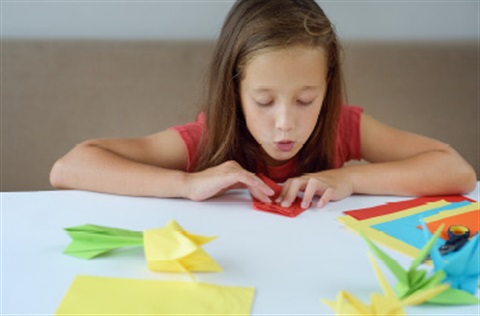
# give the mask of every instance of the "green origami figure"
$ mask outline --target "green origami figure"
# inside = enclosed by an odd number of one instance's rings
[[[427,277],[427,271],[418,269],[419,265],[424,262],[439,236],[444,226],[441,226],[429,240],[410,266],[409,270],[406,270],[371,241],[365,234],[361,234],[373,252],[388,268],[397,279],[398,281],[395,287],[397,294],[400,299],[404,299],[421,290],[432,288],[438,285],[444,281],[446,277],[445,271],[441,270],[436,271],[433,275]],[[461,291],[449,288],[440,294],[428,300],[428,302],[432,303],[449,305],[472,304],[479,304],[479,299],[468,293],[460,293]]]
[[[102,226],[88,224],[87,225],[65,228],[66,233],[71,237],[72,241],[64,251],[65,254],[84,259],[90,259],[118,248],[132,246],[143,246],[143,233],[141,232]]]

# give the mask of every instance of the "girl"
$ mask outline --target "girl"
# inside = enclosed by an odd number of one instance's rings
[[[287,208],[299,193],[303,191],[302,208],[309,208],[314,196],[320,196],[317,206],[321,207],[331,200],[339,200],[354,194],[410,195],[433,195],[467,193],[476,186],[476,176],[471,166],[452,148],[438,141],[389,127],[362,113],[362,108],[342,105],[343,82],[337,37],[329,20],[314,0],[241,0],[236,2],[227,17],[213,55],[204,107],[196,122],[171,128],[153,135],[131,139],[104,139],[90,140],[78,145],[54,164],[50,176],[52,185],[57,188],[70,188],[131,195],[166,197],[182,197],[197,201],[204,200],[234,188],[247,188],[253,196],[265,202],[271,202],[272,190],[254,174],[261,172],[278,182],[284,182],[283,191],[276,201]],[[347,160],[364,158],[369,164],[342,167]]]

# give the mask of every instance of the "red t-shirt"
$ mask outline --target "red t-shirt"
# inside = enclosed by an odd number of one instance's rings
[[[337,136],[334,168],[338,168],[342,167],[344,163],[350,160],[357,160],[361,159],[360,128],[360,119],[363,108],[356,106],[342,106]],[[198,148],[204,124],[204,116],[202,112],[198,117],[196,122],[189,123],[172,127],[170,128],[177,131],[181,137],[186,147],[188,155],[188,160],[187,171],[191,171],[195,167],[191,164],[198,153]],[[270,178],[278,182],[284,182],[292,172],[296,164],[296,159],[292,159],[284,164],[276,167],[267,166],[268,170],[268,174]]]

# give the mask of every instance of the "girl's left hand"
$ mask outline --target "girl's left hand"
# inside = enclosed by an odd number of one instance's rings
[[[312,200],[316,195],[321,196],[316,206],[320,208],[330,201],[340,200],[353,194],[353,184],[350,176],[345,169],[335,169],[314,173],[305,174],[299,177],[289,179],[285,182],[281,193],[276,202],[281,204],[282,207],[289,207],[298,195],[299,192],[304,192],[301,207],[305,209],[310,207]]]

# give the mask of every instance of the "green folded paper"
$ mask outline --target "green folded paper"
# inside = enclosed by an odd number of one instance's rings
[[[433,247],[443,228],[443,224],[428,241],[424,247],[415,259],[409,269],[406,270],[377,246],[362,232],[360,233],[376,256],[383,262],[396,278],[398,282],[395,287],[398,297],[402,299],[410,296],[419,291],[435,287],[440,284],[445,280],[446,276],[445,272],[441,270],[436,271],[433,275],[427,277],[427,271],[418,269],[419,265],[424,262]],[[438,295],[428,300],[427,302],[439,304],[451,305],[474,304],[478,304],[479,300],[470,294],[456,289],[449,288]]]
[[[122,229],[103,226],[93,225],[88,224],[74,227],[65,228],[65,230],[72,240],[71,242],[64,251],[64,253],[75,257],[86,259],[90,259],[118,248],[133,246],[143,246],[143,233],[141,232]]]

